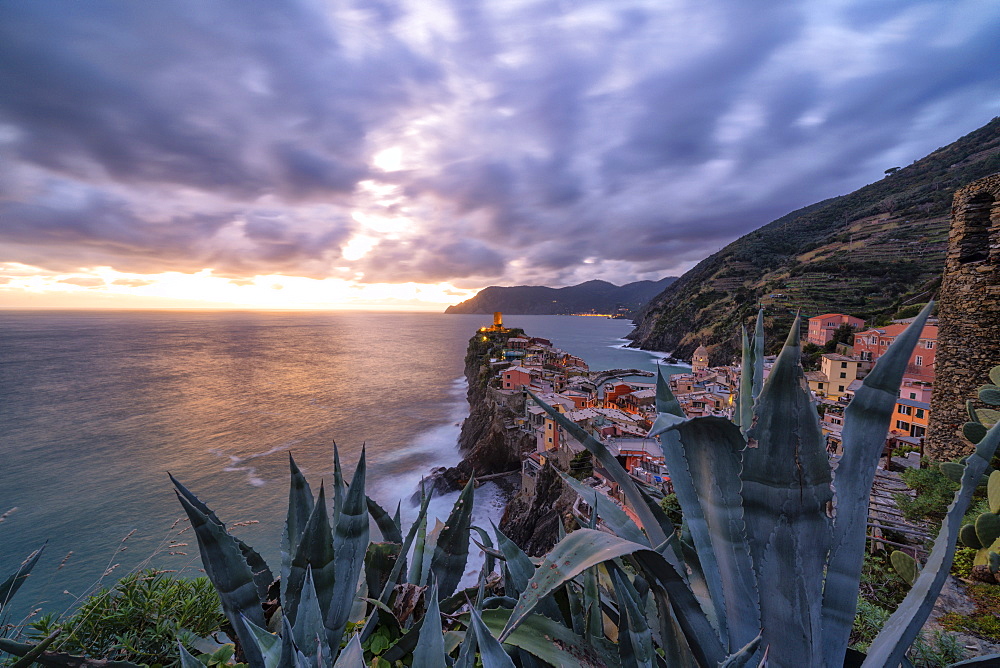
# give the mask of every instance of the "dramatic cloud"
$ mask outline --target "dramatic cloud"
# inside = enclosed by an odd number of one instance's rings
[[[1000,5],[990,0],[904,2],[857,0],[753,3],[719,0],[474,3],[458,0],[172,2],[7,0],[0,5],[0,260],[60,273],[102,267],[138,276],[115,280],[72,278],[61,282],[89,288],[148,286],[140,275],[208,270],[236,285],[251,285],[253,276],[280,275],[371,283],[449,283],[457,288],[526,283],[563,284],[598,278],[620,282],[676,274],[745,232],[800,206],[855,189],[988,122],[1000,106]]]

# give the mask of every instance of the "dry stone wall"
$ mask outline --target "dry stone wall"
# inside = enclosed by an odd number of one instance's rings
[[[927,455],[938,461],[952,459],[971,453],[974,447],[961,437],[962,426],[967,420],[966,400],[975,398],[977,388],[987,382],[988,369],[1000,363],[1000,173],[976,181],[956,192],[953,201],[949,246],[939,301],[939,335],[930,423],[925,445]]]

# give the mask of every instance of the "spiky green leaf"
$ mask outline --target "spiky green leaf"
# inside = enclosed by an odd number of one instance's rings
[[[307,569],[295,622],[291,630],[295,645],[303,654],[312,657],[323,657],[322,666],[331,667],[333,656],[328,642],[323,613],[321,609],[311,574],[311,567]]]
[[[251,666],[262,666],[263,658],[257,650],[253,638],[242,621],[243,614],[257,626],[264,626],[263,612],[252,572],[241,552],[236,540],[228,534],[220,522],[213,521],[200,509],[206,506],[199,501],[200,507],[196,507],[186,495],[178,491],[177,496],[189,519],[196,536],[203,565],[219,596],[224,613],[234,628]]]
[[[290,577],[291,563],[303,532],[314,507],[312,493],[308,482],[297,466],[290,452],[289,454],[290,482],[288,500],[288,509],[284,529],[281,535],[280,549],[281,557],[281,581],[280,585],[282,600],[287,600],[287,587]]]
[[[384,541],[393,542],[401,545],[403,539],[400,527],[392,517],[375,501],[369,497],[366,497],[368,511],[382,535]]]
[[[47,542],[27,556],[22,562],[0,585],[0,610],[4,609],[13,596],[26,580],[40,557],[47,543]]]
[[[265,629],[252,622],[244,614],[241,618],[241,623],[246,628],[252,644],[259,651],[262,661],[261,665],[265,668],[280,668],[282,656],[282,642],[281,637],[270,633]],[[244,646],[245,653],[248,647]]]
[[[366,450],[363,446],[357,466],[337,517],[333,538],[336,578],[333,586],[331,604],[327,612],[326,622],[331,648],[339,648],[344,629],[351,614],[359,581],[364,568],[364,560],[369,541],[369,525],[365,490],[366,472]]]
[[[330,608],[335,578],[334,550],[325,497],[325,487],[321,485],[317,500],[302,532],[299,543],[290,566],[286,595],[282,602],[282,612],[294,626],[307,569],[311,569],[312,577],[320,607],[325,616]]]
[[[456,501],[444,526],[439,535],[431,563],[431,571],[437,583],[440,595],[446,597],[451,595],[456,589],[464,573],[467,564],[473,506],[474,478],[470,479]]]
[[[740,429],[727,420],[711,416],[682,421],[673,428],[678,438],[668,431],[663,444],[665,449],[675,442],[680,449],[687,465],[680,473],[685,478],[684,487],[690,485],[697,497],[699,513],[695,513],[696,520],[689,523],[684,505],[685,521],[695,543],[697,558],[712,596],[717,613],[726,623],[720,625],[720,633],[726,630],[729,649],[743,647],[757,636],[760,630],[760,603],[745,522],[741,488],[742,457],[746,444]]]
[[[555,469],[564,482],[578,494],[584,502],[591,504],[596,514],[607,526],[613,532],[623,539],[642,544],[650,545],[649,540],[646,536],[620,506],[605,495],[560,471]]]
[[[480,659],[484,668],[514,668],[514,664],[499,642],[492,634],[483,621],[478,611],[474,607],[470,610],[471,618],[471,623],[470,627],[475,634],[479,650]]]
[[[617,654],[611,645],[600,639],[592,637],[588,640],[574,633],[561,623],[541,615],[531,614],[504,640],[504,644],[516,647],[554,666],[569,666],[585,668],[614,668],[618,666]],[[505,627],[513,610],[501,609],[485,609],[481,615],[484,623],[494,636],[498,637]],[[462,615],[463,621],[468,615]]]
[[[759,591],[764,644],[768,645],[771,659],[777,665],[819,666],[822,661],[820,639],[821,607],[815,604],[822,600],[826,558],[832,538],[827,506],[832,498],[830,465],[816,411],[807,388],[800,362],[801,352],[799,337],[800,317],[797,318],[755,404],[755,423],[748,433],[748,447],[744,452],[742,478],[746,529]]]
[[[620,617],[619,626],[619,645],[622,664],[639,668],[653,668],[655,659],[651,632],[644,611],[640,607],[640,598],[636,590],[617,567],[613,572],[614,589],[618,600]]]
[[[363,650],[359,636],[355,635],[350,640],[339,655],[333,668],[366,668],[364,661]]]
[[[440,612],[438,601],[438,588],[435,582],[424,596],[428,606],[419,631],[419,637],[413,651],[413,666],[418,666],[430,668],[446,668],[446,662]]]

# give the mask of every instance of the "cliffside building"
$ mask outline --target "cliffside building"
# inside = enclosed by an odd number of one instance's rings
[[[836,313],[830,313],[813,317],[808,319],[808,330],[807,341],[818,346],[823,346],[833,338],[839,328],[844,325],[848,325],[857,330],[864,326],[864,320],[848,315]]]
[[[1000,173],[976,181],[957,191],[953,200],[951,228],[939,303],[939,348],[936,361],[936,382],[931,404],[932,415],[925,444],[925,452],[934,459],[945,460],[968,454],[973,448],[961,435],[962,426],[968,419],[965,402],[975,398],[977,388],[988,382],[987,374],[991,367],[1000,363]],[[976,399],[975,405],[983,407]]]

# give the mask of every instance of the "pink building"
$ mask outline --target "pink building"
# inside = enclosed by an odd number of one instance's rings
[[[923,329],[903,377],[926,382],[933,382],[938,326],[934,324],[927,324]],[[883,327],[855,333],[853,351],[854,357],[863,361],[874,362],[883,354],[896,337],[904,331],[908,325],[904,323],[896,323]]]
[[[503,389],[508,390],[518,390],[531,384],[533,375],[529,370],[519,366],[514,366],[506,369],[501,372],[502,384]]]
[[[843,325],[849,325],[857,330],[864,326],[864,320],[848,315],[833,313],[826,314],[809,318],[807,341],[818,346],[823,346],[832,339],[837,329]]]

